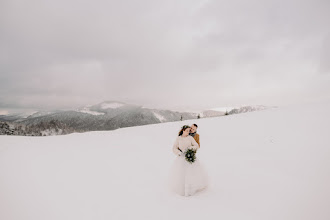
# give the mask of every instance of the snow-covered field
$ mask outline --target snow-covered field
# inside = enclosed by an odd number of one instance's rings
[[[62,136],[30,137],[0,136],[0,220],[94,220],[105,219],[109,220],[126,219],[172,219],[275,220],[330,220],[330,103],[308,105],[290,106],[227,116],[118,129],[114,131],[92,132]],[[201,147],[197,155],[207,170],[211,183],[207,190],[190,197],[184,197],[170,193],[166,184],[169,169],[175,157],[171,150],[179,129],[182,124],[198,123]]]

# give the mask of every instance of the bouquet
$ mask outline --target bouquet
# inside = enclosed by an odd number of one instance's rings
[[[195,162],[196,158],[196,152],[197,150],[195,149],[189,148],[185,151],[184,155],[185,153],[185,158],[187,162],[191,163]]]

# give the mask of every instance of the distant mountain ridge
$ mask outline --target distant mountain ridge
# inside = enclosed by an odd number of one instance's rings
[[[18,125],[23,130],[15,132],[18,134],[28,130],[25,134],[31,133],[39,135],[64,134],[74,132],[79,132],[103,130],[114,130],[119,128],[153,124],[183,120],[196,119],[200,117],[213,117],[222,116],[226,114],[225,112],[211,110],[207,110],[200,113],[184,112],[146,108],[142,106],[115,101],[105,101],[95,105],[89,105],[81,108],[69,110],[40,111],[27,115],[4,115],[0,116],[0,121],[6,122]],[[254,107],[248,106],[243,108],[231,110],[228,114],[233,114],[264,109],[264,107]]]
[[[253,106],[244,106],[237,108],[235,108],[229,111],[228,114],[236,114],[249,112],[263,110],[270,108],[271,107],[260,105],[257,105]]]
[[[197,114],[195,113],[170,111],[170,110],[149,109],[138,105],[128,104],[122,102],[112,101],[106,101],[95,105],[87,106],[79,109],[69,110],[61,110],[42,112],[36,112],[26,117],[20,117],[20,115],[10,115],[0,116],[0,121],[13,123],[19,125],[23,128],[31,128],[28,133],[33,133],[36,135],[40,135],[45,130],[50,130],[45,133],[62,134],[74,132],[79,132],[103,130],[114,130],[119,128],[143,125],[174,121],[184,120],[197,118]],[[25,133],[22,130],[21,133]]]

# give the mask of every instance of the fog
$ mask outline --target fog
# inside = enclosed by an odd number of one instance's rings
[[[240,105],[282,105],[330,101],[330,2],[325,0],[307,1],[290,0],[286,1],[273,0],[269,1],[209,1],[181,0],[171,1],[76,1],[72,0],[42,1],[2,0],[0,8],[0,115],[17,110],[40,109],[59,109],[77,107],[109,100],[114,100],[156,108],[183,110],[191,110]]]

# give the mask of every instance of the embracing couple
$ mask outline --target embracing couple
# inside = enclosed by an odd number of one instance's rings
[[[199,135],[197,132],[198,125],[194,124],[190,126],[186,125],[182,126],[174,143],[172,150],[175,155],[177,155],[171,168],[169,174],[169,185],[171,190],[176,193],[183,196],[190,196],[208,187],[208,176],[203,166],[199,161],[198,156],[191,164],[187,158],[189,155],[188,151],[193,149],[196,153],[200,148],[200,144]]]
[[[173,146],[173,149],[172,149],[174,153],[175,154],[179,156],[183,155],[184,151],[191,146],[192,146],[196,149],[199,149],[200,147],[199,135],[197,132],[197,128],[198,128],[197,124],[194,124],[190,126],[186,125],[184,125],[179,132],[179,134]]]

